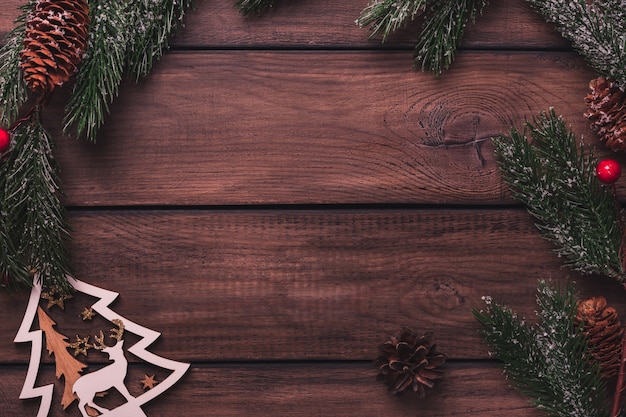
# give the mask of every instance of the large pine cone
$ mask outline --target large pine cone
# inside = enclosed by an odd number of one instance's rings
[[[51,93],[55,87],[63,84],[74,74],[81,61],[87,45],[89,20],[89,6],[87,0],[39,0],[29,15],[26,24],[26,32],[24,42],[24,48],[20,53],[21,61],[20,65],[23,71],[25,82],[32,91],[43,95]]]
[[[626,93],[614,84],[613,80],[600,77],[592,80],[589,84],[591,91],[584,100],[590,109],[585,112],[585,116],[590,120],[592,130],[598,134],[600,140],[603,141],[608,148],[614,151],[622,151],[626,150]]]
[[[374,361],[379,370],[378,379],[382,380],[393,394],[399,393],[410,387],[422,397],[426,395],[426,388],[433,388],[435,381],[443,378],[443,371],[436,368],[444,364],[446,360],[446,356],[436,351],[437,346],[433,342],[433,332],[427,332],[421,337],[411,330],[405,330],[399,337],[395,337],[379,346],[380,356]]]
[[[583,325],[583,333],[586,335],[592,359],[599,363],[601,370],[601,376],[607,378],[614,376],[618,374],[621,358],[623,327],[618,319],[616,310],[612,307],[607,307],[607,300],[603,297],[593,297],[579,302],[577,314],[575,320],[576,326]]]

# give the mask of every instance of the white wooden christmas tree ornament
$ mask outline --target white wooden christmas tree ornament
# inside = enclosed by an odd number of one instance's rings
[[[64,336],[54,330],[55,323],[39,305],[42,298],[42,287],[37,283],[32,288],[29,301],[24,317],[14,341],[18,343],[31,343],[32,347],[29,366],[23,387],[19,399],[42,398],[37,417],[47,417],[56,403],[61,408],[76,407],[82,417],[100,416],[105,417],[148,417],[140,407],[172,387],[186,372],[191,364],[169,360],[146,350],[161,334],[120,316],[108,307],[120,294],[68,277],[69,281],[78,293],[83,293],[96,298],[96,302],[84,310],[97,314],[118,327],[111,330],[110,335],[114,340],[113,345],[107,344],[103,333],[94,337],[94,346],[86,341],[76,352],[86,354],[86,348],[94,348],[107,354],[111,363],[95,371],[84,373],[86,367],[67,350],[70,345]],[[152,383],[150,389],[134,396],[128,391],[125,380],[127,375],[128,367],[125,351],[150,364],[167,371],[169,375],[157,384]],[[48,353],[55,356],[57,378],[64,377],[65,388],[61,401],[53,401],[54,384],[37,386],[36,381],[40,366],[44,339]],[[99,405],[93,400],[101,393],[114,389],[120,393],[125,402],[111,410]],[[139,340],[131,346],[125,346],[123,335],[126,332],[139,336]],[[31,330],[36,317],[39,325],[37,330]]]

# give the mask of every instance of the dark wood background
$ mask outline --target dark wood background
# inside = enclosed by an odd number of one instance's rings
[[[152,350],[159,355],[193,364],[188,374],[172,389],[144,407],[148,416],[476,416],[539,416],[526,399],[510,388],[479,337],[471,312],[486,294],[532,316],[537,279],[576,279],[583,295],[607,294],[610,301],[624,308],[620,286],[603,278],[581,278],[561,266],[523,208],[513,201],[498,175],[490,138],[552,106],[592,145],[598,144],[582,115],[588,82],[595,74],[558,34],[522,0],[494,1],[468,30],[453,67],[438,78],[412,69],[412,50],[417,30],[413,25],[382,45],[353,23],[367,0],[280,1],[277,7],[261,17],[243,18],[233,9],[233,0],[197,0],[184,28],[152,74],[138,84],[125,83],[96,145],[60,136],[59,123],[66,94],[60,93],[45,114],[54,134],[71,223],[73,263],[78,278],[121,294],[113,308],[128,318],[163,334]],[[440,350],[449,356],[444,380],[424,399],[390,396],[376,378],[372,362],[379,344],[405,327],[434,331]],[[12,417],[35,416],[39,401],[18,399],[28,364],[31,346],[13,343],[28,297],[26,293],[0,296],[0,415]],[[4,0],[0,13],[0,35],[9,31],[21,0]],[[51,416],[79,416],[75,405],[65,412],[51,412]],[[42,372],[53,370],[49,359]]]

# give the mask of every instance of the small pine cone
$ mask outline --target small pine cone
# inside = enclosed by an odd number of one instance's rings
[[[435,380],[443,378],[443,371],[436,368],[444,364],[446,360],[446,356],[436,351],[437,346],[433,342],[433,332],[428,332],[421,336],[410,330],[406,330],[398,337],[394,337],[379,346],[380,356],[375,360],[375,364],[379,369],[378,379],[383,381],[387,386],[392,394],[397,394],[410,387],[421,397],[425,396],[427,388],[433,388]]]
[[[63,84],[74,74],[81,61],[87,45],[89,20],[89,6],[87,0],[39,0],[28,17],[24,42],[24,49],[20,52],[21,64],[25,82],[32,91],[44,95],[51,93],[55,87]]]
[[[626,151],[626,93],[620,88],[610,79],[606,79],[601,77],[591,80],[590,85],[591,92],[586,96],[585,101],[589,108],[584,115],[590,120],[592,130],[596,132],[600,140],[610,149],[614,151]]]
[[[600,364],[601,372],[601,377],[608,378],[618,374],[621,358],[623,327],[618,319],[616,310],[612,307],[607,307],[607,300],[603,297],[593,297],[579,302],[577,314],[575,320],[577,326],[582,325],[583,331],[587,339],[590,350],[591,357]]]

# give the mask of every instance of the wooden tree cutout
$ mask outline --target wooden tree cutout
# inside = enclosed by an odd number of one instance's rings
[[[46,347],[49,355],[54,355],[56,367],[56,375],[57,379],[64,378],[64,389],[61,404],[65,410],[77,397],[72,390],[74,384],[80,377],[82,372],[87,366],[76,359],[69,353],[67,349],[70,345],[67,341],[67,337],[59,333],[53,328],[56,324],[42,308],[38,306],[37,311],[40,329],[45,333]]]
[[[14,341],[19,342],[28,342],[32,344],[30,361],[23,388],[20,394],[20,399],[41,398],[41,402],[37,417],[47,417],[51,410],[54,389],[54,385],[36,386],[36,380],[40,365],[44,334],[45,334],[48,351],[54,353],[57,364],[57,378],[62,375],[66,378],[65,392],[80,379],[90,375],[89,373],[81,376],[80,372],[84,367],[79,366],[80,362],[76,361],[67,350],[67,338],[54,330],[55,323],[39,306],[42,289],[36,276],[24,317]],[[68,277],[69,281],[76,291],[95,297],[97,301],[90,307],[102,317],[112,323],[123,322],[125,330],[141,338],[125,350],[145,362],[170,371],[168,376],[151,389],[135,397],[129,396],[126,403],[110,410],[102,409],[101,417],[147,417],[141,408],[142,405],[162,394],[176,383],[186,372],[191,365],[167,359],[149,352],[147,348],[159,337],[160,333],[137,324],[116,313],[108,307],[120,294]],[[64,393],[61,403],[64,409],[77,398],[72,395]],[[35,315],[39,315],[40,329],[31,330]],[[124,367],[122,374],[114,376],[123,381],[127,371]],[[94,409],[86,406],[87,413],[95,416]],[[118,339],[117,344],[121,350],[123,346]]]

